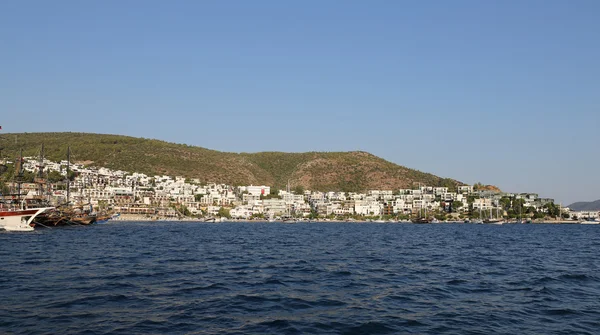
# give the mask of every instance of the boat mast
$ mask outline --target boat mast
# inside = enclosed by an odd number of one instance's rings
[[[523,220],[522,217],[522,203],[520,201],[518,202],[519,210],[519,219],[520,223],[524,223],[521,221]],[[517,199],[519,200],[521,199]]]
[[[20,150],[20,154],[18,162],[17,179],[17,200],[20,204],[21,198],[21,185],[23,177],[23,160],[22,147]]]
[[[557,220],[562,220],[562,205],[563,204],[559,203],[559,207],[558,216]]]
[[[70,200],[70,181],[69,177],[70,167],[70,146],[68,147],[67,156],[67,196],[67,205],[69,204]]]
[[[43,198],[44,190],[44,174],[43,176],[44,170],[44,144],[42,144],[39,158],[38,163],[38,174],[36,180],[39,186],[39,196]]]

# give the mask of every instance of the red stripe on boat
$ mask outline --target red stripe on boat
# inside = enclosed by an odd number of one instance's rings
[[[0,211],[0,217],[11,216],[27,215],[31,215],[35,214],[38,210],[36,209],[32,209],[31,210],[27,210],[7,211]]]

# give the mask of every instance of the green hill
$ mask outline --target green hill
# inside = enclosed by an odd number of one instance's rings
[[[139,172],[151,175],[165,175],[198,178],[204,182],[214,182],[235,185],[269,185],[281,188],[289,181],[292,187],[300,186],[306,189],[326,191],[334,190],[351,191],[362,191],[372,189],[385,189],[390,190],[413,187],[418,183],[434,186],[446,186],[453,187],[460,182],[400,166],[365,152],[318,152],[296,153],[269,152],[251,153],[227,153],[181,144],[170,143],[158,140],[115,135],[80,133],[22,133],[0,135],[0,145],[3,149],[2,156],[13,158],[18,156],[18,152],[22,147],[24,156],[39,156],[41,144],[45,146],[46,158],[55,161],[66,160],[67,146],[71,147],[72,161],[81,162],[90,166],[101,166],[131,172]]]

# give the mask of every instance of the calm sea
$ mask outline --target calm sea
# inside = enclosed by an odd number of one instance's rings
[[[208,223],[116,222],[112,224],[40,230],[32,233],[0,233],[0,334],[411,334],[600,334],[600,226],[564,225],[486,225],[440,224],[435,225],[334,223],[305,224],[249,223]]]

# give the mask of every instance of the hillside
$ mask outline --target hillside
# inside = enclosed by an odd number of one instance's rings
[[[181,144],[170,143],[158,140],[115,135],[80,133],[22,133],[20,134],[0,134],[0,145],[3,149],[2,156],[12,158],[17,157],[19,149],[23,149],[23,156],[39,156],[41,144],[45,146],[46,158],[55,161],[66,160],[67,146],[71,147],[72,161],[82,162],[91,166],[104,166],[112,169],[156,175],[182,176],[192,178],[198,178],[204,182],[214,182],[235,185],[263,184],[283,188],[289,179],[291,187],[301,186],[306,189],[326,191],[334,190],[353,191],[360,191],[372,189],[385,189],[389,190],[412,187],[419,183],[435,186],[454,186],[460,182],[400,166],[365,152],[319,152],[297,153],[268,152],[252,153],[227,153]]]
[[[502,192],[497,186],[493,185],[484,185],[480,183],[477,183],[473,185],[475,190],[483,191]]]
[[[600,211],[600,200],[595,200],[597,201],[589,202],[577,202],[572,204],[568,206],[572,211]]]

